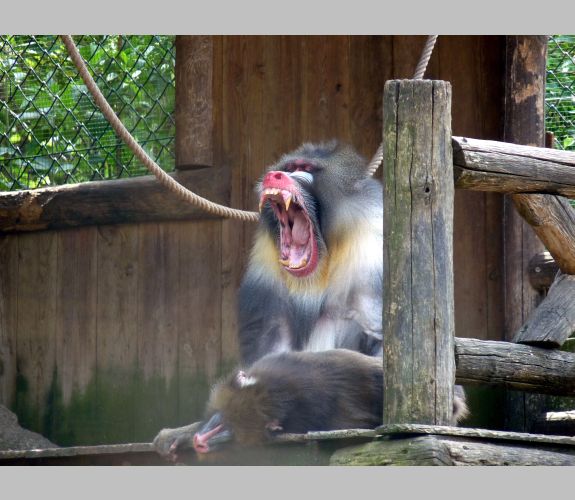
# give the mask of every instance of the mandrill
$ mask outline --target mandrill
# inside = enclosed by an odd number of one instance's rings
[[[382,416],[383,373],[380,359],[344,349],[338,349],[321,352],[295,352],[266,355],[248,369],[237,371],[213,388],[208,404],[206,421],[195,435],[193,441],[195,450],[199,453],[211,452],[225,441],[232,440],[241,446],[261,444],[277,433],[302,433],[313,431],[359,428],[374,428],[381,424]]]
[[[208,404],[206,421],[194,435],[193,445],[197,453],[207,453],[219,448],[224,443],[232,440],[242,446],[261,444],[278,433],[301,433],[342,429],[374,428],[382,424],[383,392],[383,373],[381,359],[344,349],[337,349],[320,352],[293,352],[267,355],[255,362],[250,369],[237,371],[214,387]],[[467,410],[459,386],[455,389],[453,423],[465,417]]]
[[[261,216],[248,266],[239,291],[239,337],[241,361],[246,368],[215,387],[210,400],[209,419],[198,432],[196,424],[177,429],[164,429],[154,440],[160,454],[173,456],[180,449],[192,446],[200,453],[212,450],[217,444],[232,438],[243,444],[258,443],[275,433],[376,427],[382,423],[382,379],[383,196],[381,183],[369,176],[366,161],[351,148],[333,141],[321,144],[306,144],[282,158],[266,172],[258,185]],[[456,385],[454,397],[454,423],[468,414],[463,389]]]
[[[258,186],[261,217],[247,270],[239,291],[239,337],[242,362],[249,364],[268,353],[294,351],[319,351],[337,348],[345,348],[371,355],[381,354],[383,255],[383,204],[381,184],[368,175],[367,162],[351,148],[333,141],[319,145],[305,144],[292,153],[285,155],[266,172]]]

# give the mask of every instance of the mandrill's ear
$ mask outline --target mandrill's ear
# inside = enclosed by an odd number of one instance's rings
[[[284,429],[283,428],[280,424],[278,419],[274,419],[266,424],[266,429],[270,431],[275,432],[281,431]]]
[[[237,386],[237,387],[242,388],[249,386],[255,385],[257,381],[255,377],[251,377],[247,375],[244,371],[238,371],[236,375],[234,380]]]

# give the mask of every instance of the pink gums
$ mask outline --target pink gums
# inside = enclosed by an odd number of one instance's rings
[[[280,261],[286,271],[297,277],[304,277],[310,274],[316,269],[318,261],[317,243],[314,236],[313,227],[305,206],[298,184],[292,180],[290,176],[283,172],[277,171],[271,171],[264,177],[262,185],[262,202],[270,200],[272,207],[281,227],[280,246]],[[286,201],[287,197],[293,200],[286,210]],[[270,189],[280,191],[273,194],[265,191]]]

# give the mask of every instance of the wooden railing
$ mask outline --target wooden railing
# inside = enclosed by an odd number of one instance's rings
[[[395,80],[387,82],[384,93],[384,308],[384,424],[414,423],[444,425],[449,421],[453,383],[496,385],[524,391],[561,395],[575,395],[575,354],[557,350],[575,330],[575,212],[566,196],[575,198],[575,153],[451,136],[450,86],[447,82]],[[453,186],[464,189],[513,193],[516,207],[548,249],[550,255],[534,256],[530,274],[535,277],[545,266],[547,278],[540,288],[550,287],[547,296],[516,334],[513,343],[454,338],[452,245],[453,235]],[[550,276],[556,276],[550,285]]]

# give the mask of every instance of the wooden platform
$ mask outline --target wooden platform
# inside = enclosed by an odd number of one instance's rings
[[[201,456],[192,451],[181,454],[176,463],[168,462],[156,453],[151,443],[142,443],[15,451],[0,451],[0,465],[188,465],[192,466],[211,465],[447,465],[575,465],[575,437],[505,432],[480,429],[405,424],[401,425],[386,425],[374,430],[356,430],[283,435],[268,445],[258,448],[238,448],[230,447],[224,451]]]

